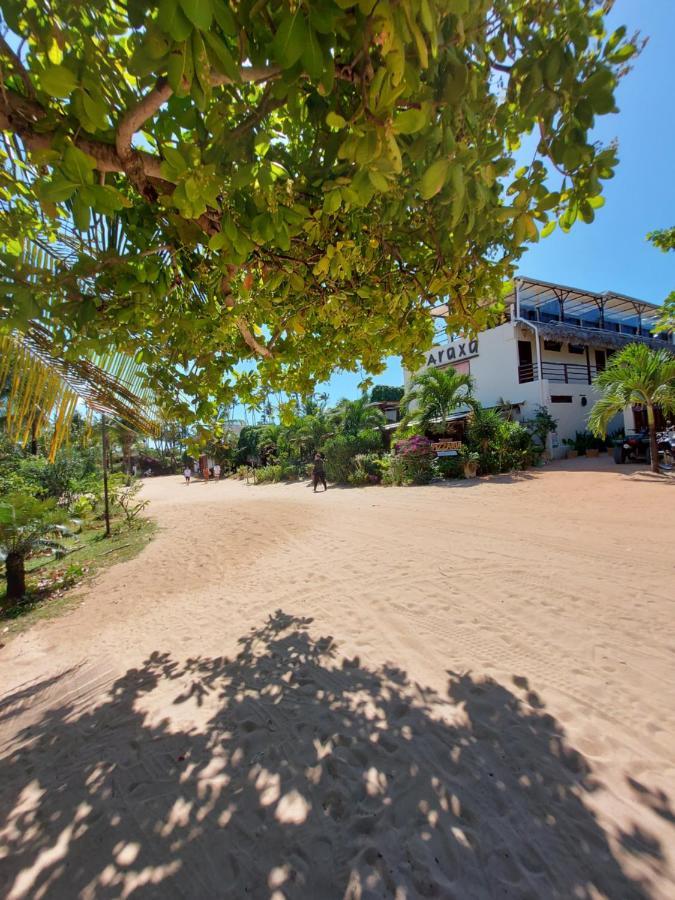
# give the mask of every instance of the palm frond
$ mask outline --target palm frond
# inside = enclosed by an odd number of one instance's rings
[[[34,323],[26,333],[13,332],[0,335],[0,392],[8,387],[6,406],[6,430],[10,439],[24,447],[32,437],[38,437],[51,422],[54,426],[48,455],[52,460],[69,433],[69,427],[78,402],[84,403],[89,410],[105,413],[144,433],[155,434],[158,428],[152,393],[145,383],[143,368],[130,357],[120,353],[89,359],[70,360],[58,352],[47,329]]]

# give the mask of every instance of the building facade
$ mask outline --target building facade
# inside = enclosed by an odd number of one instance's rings
[[[659,306],[613,293],[599,294],[565,286],[520,277],[507,301],[506,321],[471,338],[460,338],[433,346],[427,355],[425,367],[453,368],[473,376],[475,397],[483,406],[492,407],[507,403],[515,407],[518,419],[530,419],[539,406],[546,407],[558,424],[557,432],[550,436],[550,451],[554,457],[565,455],[563,441],[586,429],[588,415],[599,395],[592,384],[594,378],[605,366],[612,353],[629,343],[639,341],[655,348],[666,348],[675,353],[672,333],[655,336],[652,332],[660,310]],[[610,425],[610,431],[624,426],[626,433],[641,429],[644,415],[640,409],[629,408]],[[440,306],[432,312],[442,322],[448,307]],[[404,371],[405,387],[409,386],[412,374]]]

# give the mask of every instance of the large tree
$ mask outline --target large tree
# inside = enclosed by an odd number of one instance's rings
[[[636,47],[623,28],[606,33],[607,0],[238,0],[89,0],[3,0],[2,9],[0,127],[5,132],[0,189],[0,316],[4,327],[25,328],[30,320],[47,322],[55,340],[74,355],[109,347],[141,354],[158,390],[179,396],[184,414],[208,417],[210,404],[234,394],[257,402],[261,388],[306,394],[337,367],[379,372],[387,354],[399,354],[412,368],[433,337],[427,307],[439,296],[450,298],[450,328],[484,325],[526,244],[559,224],[568,229],[578,217],[590,222],[616,164],[616,148],[591,141],[595,118],[615,111],[614,89]],[[537,136],[525,166],[514,168],[522,136]],[[50,266],[35,266],[35,245],[52,255]]]

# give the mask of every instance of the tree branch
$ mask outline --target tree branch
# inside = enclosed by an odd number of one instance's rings
[[[35,98],[35,89],[25,68],[19,57],[6,41],[4,36],[0,35],[0,50],[11,62],[16,70],[16,72],[23,82],[28,97]]]

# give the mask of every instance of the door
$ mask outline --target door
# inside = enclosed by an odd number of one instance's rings
[[[606,352],[603,350],[595,350],[595,359],[596,369],[598,373],[604,370],[606,366]]]
[[[524,340],[518,340],[518,365],[519,383],[523,383],[532,382],[535,378],[533,364],[532,345],[530,341]]]

